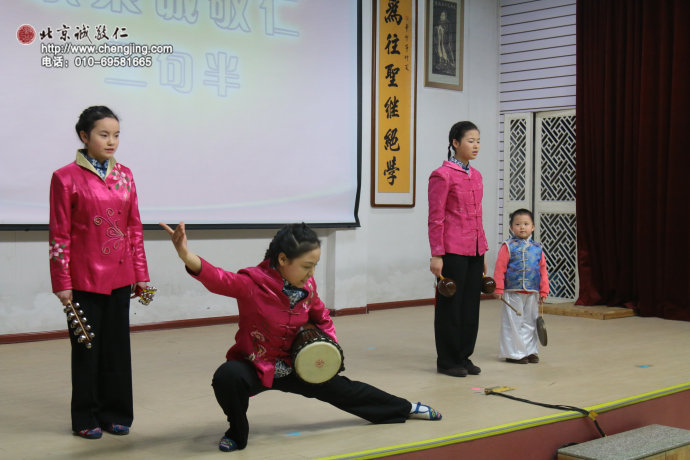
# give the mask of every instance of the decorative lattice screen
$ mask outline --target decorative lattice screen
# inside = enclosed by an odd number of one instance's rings
[[[573,110],[554,112],[510,114],[505,115],[506,137],[504,163],[504,189],[506,193],[503,210],[504,216],[503,237],[509,238],[509,214],[520,207],[533,210],[536,226],[534,239],[542,244],[546,253],[550,282],[550,293],[549,300],[553,302],[575,300],[578,288],[575,207],[575,114]]]

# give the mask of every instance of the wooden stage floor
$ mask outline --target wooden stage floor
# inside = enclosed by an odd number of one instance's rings
[[[106,434],[99,440],[85,440],[71,435],[69,416],[70,383],[69,368],[69,345],[67,339],[38,342],[0,345],[0,458],[25,459],[116,459],[227,458],[240,459],[318,459],[370,458],[467,441],[558,419],[565,412],[484,394],[484,388],[498,386],[515,387],[509,394],[537,402],[592,408],[667,391],[685,391],[690,385],[690,323],[632,316],[607,321],[563,314],[545,314],[550,343],[540,351],[541,363],[525,365],[507,364],[497,357],[501,305],[499,301],[484,300],[481,307],[480,332],[473,361],[483,369],[481,375],[455,378],[436,373],[432,306],[375,311],[366,315],[334,317],[336,328],[346,359],[346,376],[369,383],[410,400],[427,402],[443,413],[442,422],[411,420],[404,424],[372,425],[320,402],[272,390],[250,400],[250,440],[246,450],[224,454],[217,451],[217,442],[226,428],[225,418],[216,403],[209,381],[233,340],[236,324],[136,333],[132,335],[135,411],[135,421],[130,436],[117,437]],[[444,458],[439,449],[426,451],[426,458]]]

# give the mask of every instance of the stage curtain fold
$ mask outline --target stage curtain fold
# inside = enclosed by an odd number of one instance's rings
[[[688,170],[690,154],[690,6],[689,0],[577,0],[577,84],[576,109],[577,156],[576,165],[579,296],[576,304],[622,306],[634,308],[643,316],[690,320],[690,175]]]

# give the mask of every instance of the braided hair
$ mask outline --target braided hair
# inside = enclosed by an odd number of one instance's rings
[[[277,268],[279,253],[284,253],[288,259],[293,259],[313,250],[320,247],[320,240],[314,231],[304,223],[299,224],[288,224],[281,228],[276,234],[272,240],[265,254],[264,259],[269,259],[272,266]]]
[[[474,130],[479,131],[478,127],[473,123],[469,121],[461,121],[454,124],[451,128],[449,134],[448,157],[449,160],[454,153],[453,140],[461,141],[467,131]]]

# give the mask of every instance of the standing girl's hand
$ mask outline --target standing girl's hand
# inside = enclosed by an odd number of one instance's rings
[[[72,300],[73,298],[72,294],[72,290],[65,290],[61,291],[55,292],[55,294],[58,298],[62,304],[63,306],[67,306]]]
[[[201,270],[201,260],[197,255],[188,250],[187,245],[187,240],[184,222],[180,222],[174,230],[164,223],[160,222],[159,225],[164,228],[166,232],[170,235],[174,246],[177,252],[179,257],[183,260],[185,264],[193,273],[198,274]]]
[[[443,260],[441,256],[433,256],[430,260],[430,271],[438,278],[440,278],[442,273],[443,265]]]

